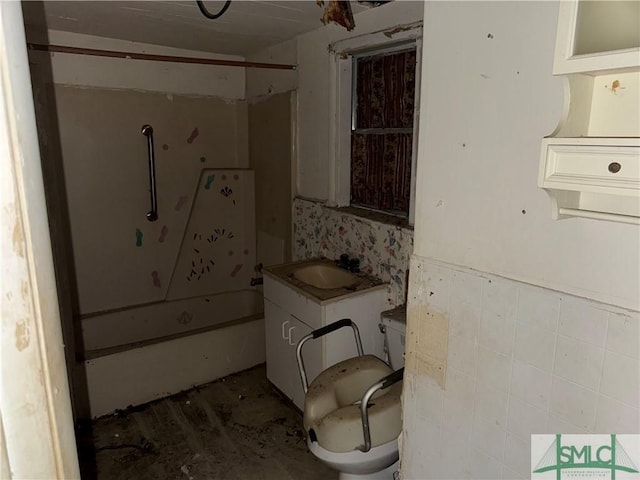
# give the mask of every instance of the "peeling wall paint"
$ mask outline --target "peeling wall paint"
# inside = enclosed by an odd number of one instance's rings
[[[22,351],[28,347],[30,342],[30,333],[28,324],[26,320],[23,320],[16,323],[15,330],[15,346],[18,351]]]

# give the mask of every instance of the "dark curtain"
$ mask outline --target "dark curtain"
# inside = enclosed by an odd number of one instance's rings
[[[357,91],[356,119],[357,127],[351,138],[352,149],[351,168],[351,203],[381,210],[407,214],[409,207],[411,172],[411,162],[413,133],[360,132],[361,129],[388,128],[413,128],[416,52],[414,50],[380,56],[362,58],[358,60],[356,85]]]

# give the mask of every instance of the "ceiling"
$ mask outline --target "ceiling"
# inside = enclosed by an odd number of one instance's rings
[[[99,36],[186,49],[243,56],[289,39],[321,26],[322,8],[317,5],[315,0],[283,0],[277,1],[233,0],[227,11],[217,20],[206,19],[200,12],[195,1],[47,1],[41,2],[29,1],[23,2],[24,22],[29,26]],[[225,2],[220,0],[207,0],[203,3],[211,13],[217,13]],[[352,1],[352,9],[354,14],[369,8]]]

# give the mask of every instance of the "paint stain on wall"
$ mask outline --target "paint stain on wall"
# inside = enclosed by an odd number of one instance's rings
[[[24,258],[23,239],[21,230],[20,223],[16,221],[13,232],[13,247],[14,251],[19,257]]]
[[[162,147],[162,149],[166,151],[167,149],[168,151],[169,147],[167,144],[163,144]]]
[[[22,321],[17,322],[15,329],[15,346],[18,351],[22,351],[28,347],[30,342],[30,334],[28,325],[26,321],[22,319]]]
[[[137,247],[141,247],[142,245],[143,235],[142,231],[138,228],[136,228],[136,245]]]
[[[153,285],[157,288],[161,288],[161,282],[160,280],[158,271],[155,271],[155,270],[151,273],[153,281]]]
[[[198,137],[199,133],[197,126],[191,133],[189,137],[187,139],[187,143],[190,144]]]
[[[177,201],[174,208],[177,211],[181,210],[187,202],[188,198],[187,196],[180,196]]]
[[[619,80],[614,80],[611,85],[610,90],[613,94],[617,94],[618,92],[618,90],[625,89],[625,87],[622,87]],[[605,86],[605,88],[610,88],[606,86]]]
[[[206,161],[206,157],[202,156],[200,158],[200,162],[203,163],[207,162]]]
[[[165,225],[164,224],[161,230],[160,236],[158,240],[162,244],[165,240],[169,230],[167,226]]]
[[[215,178],[215,174],[213,174],[208,176],[204,188],[208,190],[209,188],[210,190],[211,185],[213,182]]]
[[[237,264],[232,271],[230,275],[231,277],[235,277],[240,270],[242,269],[243,265],[244,264]]]

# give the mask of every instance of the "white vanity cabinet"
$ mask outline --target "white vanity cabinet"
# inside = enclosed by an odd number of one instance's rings
[[[267,378],[276,387],[300,409],[304,410],[304,395],[296,358],[296,346],[300,339],[312,331],[342,318],[350,318],[358,325],[365,354],[373,354],[383,358],[383,336],[379,328],[380,314],[386,307],[387,290],[384,284],[328,299],[320,300],[292,285],[277,276],[265,271],[264,275],[265,323]],[[343,328],[315,340],[308,341],[303,348],[303,356],[309,383],[323,370],[340,361],[357,355],[353,332],[352,328]]]
[[[568,0],[560,3],[553,74],[565,76],[565,110],[559,126],[551,136],[543,140],[538,181],[538,186],[546,190],[552,199],[552,219],[579,217],[636,224],[640,223],[640,102],[640,1],[612,1]]]

